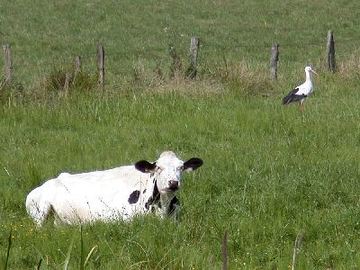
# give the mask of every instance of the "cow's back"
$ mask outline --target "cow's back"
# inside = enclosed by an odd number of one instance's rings
[[[131,208],[128,203],[127,199],[132,190],[137,190],[146,185],[148,176],[136,170],[134,166],[124,166],[107,170],[76,174],[62,173],[56,178],[49,180],[29,193],[26,202],[26,207],[29,214],[38,223],[47,217],[49,211],[53,211],[60,222],[72,224],[72,223],[89,222],[96,220],[106,220],[119,218],[131,214]]]
[[[147,175],[140,172],[136,170],[134,166],[124,166],[120,167],[102,171],[97,171],[85,173],[77,174],[61,173],[56,179],[55,177],[56,184],[59,188],[64,187],[68,192],[84,194],[85,193],[93,195],[107,195],[112,192],[116,192],[120,190],[132,189],[139,186],[146,182]]]

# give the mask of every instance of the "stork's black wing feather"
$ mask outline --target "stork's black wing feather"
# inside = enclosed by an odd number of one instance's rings
[[[290,91],[288,95],[284,97],[282,101],[283,105],[285,105],[289,104],[293,102],[299,101],[308,96],[303,94],[299,95],[295,94],[298,92],[299,88],[296,88],[291,91]]]

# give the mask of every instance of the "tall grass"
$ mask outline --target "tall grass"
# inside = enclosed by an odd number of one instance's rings
[[[157,269],[170,268],[220,268],[222,264],[221,243],[224,231],[228,231],[228,267],[245,269],[276,267],[282,269],[291,264],[294,240],[299,231],[304,231],[304,243],[296,262],[299,268],[321,268],[333,266],[339,268],[354,268],[360,259],[355,251],[359,246],[359,232],[357,222],[359,217],[358,182],[358,152],[353,150],[359,145],[358,112],[351,81],[345,81],[336,76],[328,78],[323,74],[317,81],[317,92],[307,101],[305,114],[299,113],[296,106],[284,107],[280,105],[281,82],[273,85],[274,95],[264,97],[260,95],[249,96],[235,89],[212,95],[186,95],[170,91],[158,93],[141,92],[119,98],[112,96],[99,98],[91,95],[73,95],[66,99],[53,100],[50,104],[33,103],[20,105],[9,104],[1,109],[2,150],[0,171],[2,182],[1,229],[3,237],[12,226],[14,239],[11,265],[16,268],[32,268],[43,258],[42,267],[57,267],[65,263],[70,268],[83,265],[89,268]],[[131,223],[99,224],[84,227],[80,235],[78,228],[66,227],[54,228],[50,223],[43,230],[36,230],[24,211],[24,197],[33,187],[63,171],[78,172],[109,168],[123,164],[130,164],[141,158],[154,159],[164,149],[172,149],[185,159],[192,156],[202,157],[206,164],[193,174],[186,175],[180,195],[183,209],[179,223],[148,217],[140,218]],[[183,92],[196,90],[185,83]],[[94,255],[86,256],[94,246],[98,247]],[[71,245],[71,256],[66,255]]]

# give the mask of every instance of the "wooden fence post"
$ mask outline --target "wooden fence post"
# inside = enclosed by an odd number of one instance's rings
[[[4,81],[4,85],[9,84],[11,83],[12,77],[12,71],[13,67],[12,66],[11,49],[9,44],[5,44],[7,45],[3,45],[4,57],[4,74],[5,78]]]
[[[335,44],[334,40],[333,33],[330,29],[328,32],[327,39],[327,66],[329,71],[334,72],[335,72],[336,68],[335,57]]]
[[[228,251],[227,247],[228,235],[226,230],[224,233],[224,234],[222,242],[222,257],[223,261],[222,270],[227,270],[228,268]]]
[[[80,56],[76,56],[75,59],[75,74],[77,74],[81,72],[81,58]]]
[[[176,78],[181,70],[181,60],[176,51],[175,47],[171,45],[169,47],[169,52],[172,59],[172,62],[170,68],[170,77],[171,79]]]
[[[74,69],[74,73],[72,83],[72,85],[74,85],[78,74],[81,72],[81,58],[80,56],[76,56],[75,58],[74,67],[75,67]]]
[[[68,95],[70,83],[71,78],[71,74],[68,72],[66,72],[65,76],[65,80],[63,88],[63,95],[66,97]]]
[[[186,77],[190,79],[194,79],[196,77],[197,71],[197,60],[199,47],[200,43],[198,38],[197,37],[193,37],[191,38],[190,51],[190,65],[186,72]]]
[[[98,85],[103,89],[104,89],[105,75],[105,53],[104,48],[102,45],[98,45],[97,50],[97,55],[98,73],[99,71],[98,78]]]
[[[276,80],[277,78],[277,65],[279,58],[279,44],[275,43],[272,46],[271,50],[270,67],[270,75],[272,80]]]

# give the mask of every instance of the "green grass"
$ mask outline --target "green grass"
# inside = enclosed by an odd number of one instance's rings
[[[291,264],[294,242],[299,232],[304,232],[304,240],[297,261],[297,269],[358,269],[360,262],[360,244],[359,155],[360,137],[359,82],[356,38],[359,34],[358,1],[305,1],[301,4],[293,1],[191,1],[180,2],[132,1],[110,2],[64,1],[60,3],[12,1],[5,1],[0,12],[0,41],[12,43],[16,85],[0,94],[0,265],[12,269],[30,269],[40,265],[40,269],[220,269],[222,264],[221,244],[224,231],[228,231],[229,269],[288,269]],[[95,224],[78,227],[55,227],[50,223],[40,230],[36,229],[26,213],[24,204],[26,195],[32,188],[64,171],[79,172],[110,168],[144,159],[153,160],[166,149],[176,151],[184,160],[196,155],[204,160],[204,166],[193,173],[185,175],[181,192],[182,210],[180,222],[152,217],[140,217],[129,223]],[[107,53],[107,85],[104,93],[74,87],[66,99],[44,88],[51,75],[69,68],[74,55],[82,54],[85,73],[95,74],[94,55],[98,41],[104,42]],[[182,57],[185,70],[190,37],[195,34],[201,38],[199,78],[195,81],[156,79],[153,70],[157,64],[167,75],[171,59],[166,48],[173,43]],[[316,92],[306,103],[303,115],[295,106],[281,107],[281,97],[303,78],[303,65],[310,62],[314,64],[320,74],[316,79]],[[324,68],[326,33],[330,28],[335,34],[339,74],[328,74]],[[271,44],[276,41],[281,45],[279,80],[272,83],[268,78],[268,63]],[[134,67],[140,76],[137,82],[133,81]],[[92,74],[84,82],[92,83]]]
[[[73,243],[69,265],[73,267],[80,265],[81,257],[79,228],[55,228],[49,224],[45,229],[37,230],[26,216],[24,205],[26,193],[43,181],[63,171],[76,172],[107,168],[130,163],[142,158],[153,159],[164,149],[173,149],[184,159],[193,156],[203,157],[206,165],[194,173],[185,176],[183,189],[180,195],[183,203],[181,223],[147,217],[132,222],[109,225],[99,224],[83,227],[84,257],[94,246],[98,247],[88,261],[87,267],[109,269],[119,266],[124,269],[194,268],[198,269],[221,268],[221,238],[226,229],[229,234],[229,259],[231,268],[286,268],[291,262],[293,244],[298,232],[305,231],[304,243],[298,259],[299,268],[324,268],[332,265],[340,269],[356,268],[360,259],[356,251],[359,247],[359,153],[355,149],[360,145],[359,112],[356,107],[357,101],[325,87],[308,101],[305,113],[301,116],[296,107],[281,107],[278,97],[263,98],[229,94],[206,97],[187,97],[176,94],[142,94],[132,97],[94,99],[90,96],[76,97],[50,105],[3,106],[1,113],[1,171],[2,187],[1,229],[2,249],[5,254],[9,230],[13,230],[13,245],[8,267],[27,268],[35,266],[42,257],[42,267],[59,267],[64,263],[69,246]]]

